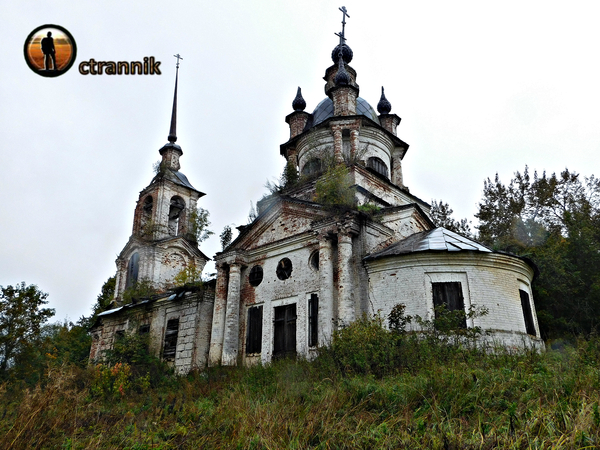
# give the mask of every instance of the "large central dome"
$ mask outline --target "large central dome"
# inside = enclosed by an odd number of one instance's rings
[[[328,97],[327,97],[319,103],[312,114],[312,120],[308,121],[304,129],[305,130],[309,129],[319,124],[334,115],[334,108],[333,101]],[[366,100],[361,97],[358,97],[356,103],[356,115],[364,115],[379,125],[380,123],[378,116],[374,109]]]

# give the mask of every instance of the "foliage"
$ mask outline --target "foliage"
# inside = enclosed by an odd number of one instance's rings
[[[351,181],[348,169],[343,163],[329,168],[321,178],[319,178],[315,186],[315,194],[314,201],[334,210],[344,210],[353,208],[355,204],[355,192],[351,185]]]
[[[193,262],[180,271],[172,280],[172,285],[176,287],[191,286],[197,286],[202,285],[202,272]]]
[[[375,204],[367,202],[367,203],[362,204],[357,206],[357,210],[365,214],[371,218],[382,209],[382,208]]]
[[[432,200],[431,207],[431,218],[436,227],[443,227],[449,230],[470,238],[474,237],[467,219],[456,220],[452,218],[453,211],[448,204],[441,201]]]
[[[190,221],[191,225],[191,233],[195,238],[198,243],[200,243],[207,239],[215,233],[209,230],[210,223],[209,218],[209,212],[205,209],[197,206],[197,209],[191,213]]]
[[[101,292],[98,295],[95,303],[92,309],[92,316],[88,320],[88,325],[92,326],[98,314],[105,311],[110,309],[114,298],[116,286],[116,276],[110,276],[104,283],[101,288]]]
[[[311,362],[283,360],[251,367],[217,367],[149,387],[136,383],[131,364],[124,362],[101,367],[103,379],[97,379],[95,366],[85,370],[68,366],[51,368],[40,385],[33,389],[19,389],[11,384],[0,388],[0,404],[4,405],[0,419],[0,448],[58,448],[83,449],[118,448],[142,449],[157,448],[336,448],[355,449],[370,448],[453,449],[531,448],[548,449],[597,448],[600,444],[600,380],[598,376],[600,341],[597,336],[562,344],[543,353],[496,350],[491,352],[469,347],[458,347],[415,337],[409,332],[399,336],[367,322],[350,337],[359,353],[368,355],[357,335],[375,334],[391,341],[402,350],[391,369],[379,377],[370,369],[366,374],[333,364],[331,353],[325,352]],[[375,349],[378,359],[387,359]],[[350,350],[350,343],[339,343]]]
[[[122,304],[128,304],[137,302],[139,300],[152,298],[151,297],[158,294],[159,292],[152,281],[148,279],[140,279],[131,286],[124,290],[122,296],[121,300]]]
[[[228,247],[232,240],[233,235],[231,226],[227,225],[228,226],[225,226],[222,232],[219,237],[222,248],[224,251],[226,247]]]
[[[558,175],[543,173],[541,177],[535,171],[532,178],[526,166],[523,173],[517,172],[508,185],[503,185],[497,174],[493,183],[489,178],[484,184],[484,196],[476,216],[479,220],[479,239],[497,249],[508,251],[531,258],[540,270],[540,275],[534,284],[534,294],[540,327],[543,335],[547,337],[555,337],[567,334],[589,333],[600,325],[600,181],[593,176],[583,179],[577,174],[566,169]]]
[[[15,359],[31,350],[39,341],[43,324],[54,315],[54,309],[41,307],[48,303],[46,299],[48,294],[41,292],[36,285],[26,286],[25,281],[15,286],[9,285],[5,287],[0,286],[0,377],[6,376],[8,370],[13,366]]]

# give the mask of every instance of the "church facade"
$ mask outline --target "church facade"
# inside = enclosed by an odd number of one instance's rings
[[[299,174],[299,179],[258,203],[257,216],[251,224],[239,228],[239,236],[226,248],[214,257],[218,274],[214,283],[195,289],[173,286],[175,275],[191,267],[202,270],[208,258],[201,253],[191,230],[198,199],[202,196],[180,171],[181,148],[175,144],[175,104],[169,142],[160,151],[163,159],[159,173],[141,193],[136,208],[132,236],[117,260],[117,287],[114,299],[119,307],[102,313],[93,330],[92,359],[98,358],[125,332],[150,332],[151,351],[172,362],[180,372],[212,365],[267,363],[275,358],[297,355],[310,358],[318,347],[329,343],[335,328],[347,325],[363,314],[387,315],[396,304],[405,304],[407,314],[433,320],[439,305],[451,310],[487,309],[486,315],[467,318],[464,327],[479,326],[487,332],[483,339],[502,346],[542,348],[531,288],[536,269],[532,262],[510,254],[495,252],[483,245],[432,223],[429,204],[412,194],[403,182],[402,163],[409,146],[396,135],[400,118],[393,113],[383,91],[376,110],[360,95],[356,72],[350,65],[353,55],[342,34],[339,45],[332,50],[332,65],[325,71],[325,98],[308,114],[300,89],[292,104],[294,111],[285,118],[290,128],[290,139],[279,148],[287,163],[286,172]],[[121,306],[127,288],[144,280],[165,291],[164,295]]]

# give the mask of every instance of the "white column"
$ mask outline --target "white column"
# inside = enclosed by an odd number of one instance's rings
[[[220,364],[222,355],[225,323],[227,298],[227,273],[223,266],[217,266],[217,276],[215,298],[213,314],[211,337],[208,362],[209,366],[215,366]]]
[[[348,233],[341,230],[338,234],[338,316],[341,325],[347,325],[355,320],[355,312],[352,288],[353,288],[352,277],[352,236]]]
[[[222,357],[222,365],[233,365],[237,364],[238,349],[239,343],[239,320],[240,298],[240,279],[241,267],[239,263],[234,263],[230,265],[228,289],[227,294],[227,302],[225,322],[225,328]]]
[[[319,346],[328,345],[331,341],[333,329],[334,311],[334,301],[333,260],[332,241],[325,236],[320,236],[319,247],[319,274],[320,282],[318,320],[318,334]]]

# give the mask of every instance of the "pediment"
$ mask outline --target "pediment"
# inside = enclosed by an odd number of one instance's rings
[[[327,216],[329,214],[319,205],[314,203],[280,198],[275,202],[251,224],[243,230],[239,237],[228,247],[227,251],[234,250],[252,250],[284,239],[311,231],[312,222]]]

